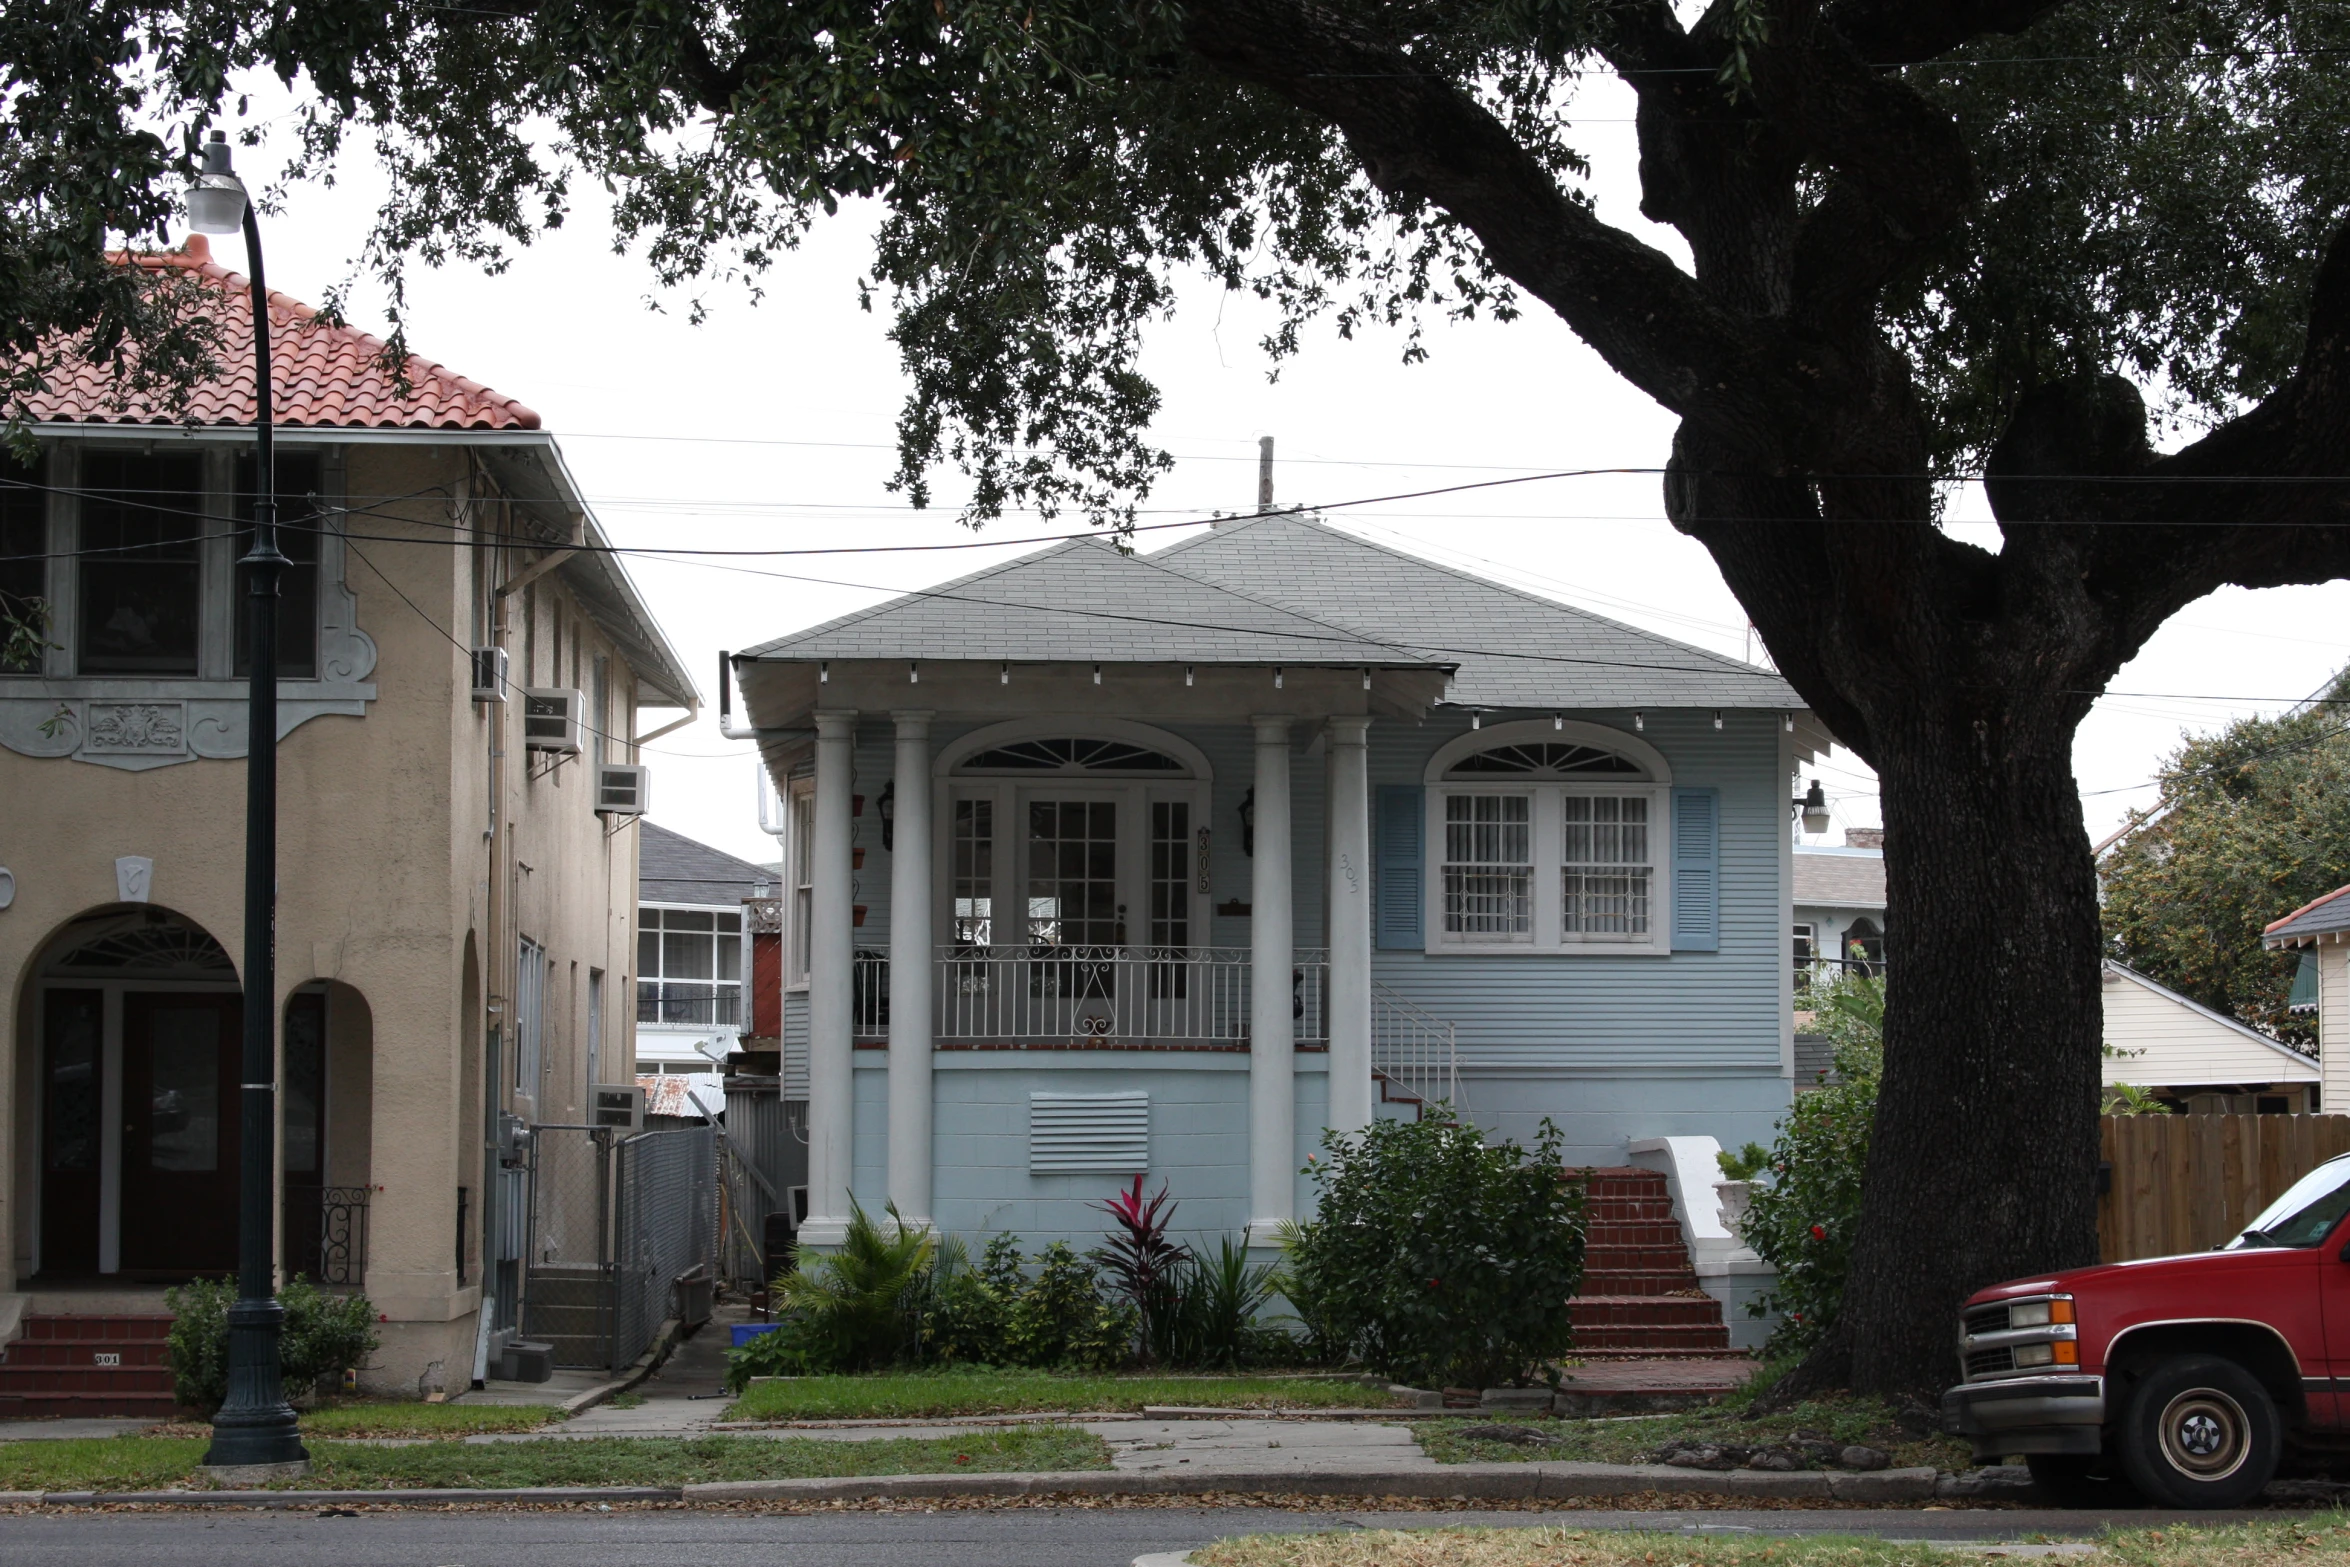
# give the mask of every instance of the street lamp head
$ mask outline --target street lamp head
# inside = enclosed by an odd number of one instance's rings
[[[208,233],[234,233],[241,230],[248,194],[233,169],[231,149],[222,131],[214,130],[203,148],[203,167],[188,194],[190,224],[196,231]]]

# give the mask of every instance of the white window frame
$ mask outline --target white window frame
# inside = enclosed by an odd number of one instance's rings
[[[783,979],[785,991],[805,991],[809,984],[810,935],[812,920],[815,787],[812,775],[789,779],[782,800],[786,831],[781,841],[783,863],[779,874],[780,888]]]
[[[715,977],[720,951],[730,949],[740,955],[744,911],[738,907],[666,902],[640,902],[635,934],[640,943],[650,927],[644,915],[671,912],[737,918],[738,926],[734,933],[712,930],[713,975],[709,980],[644,974],[641,951],[637,951],[631,998],[632,1016],[638,1003],[633,990],[648,983],[708,984],[715,996],[731,989],[737,1002],[738,1018],[736,1022],[637,1022],[640,1029],[672,1033],[690,1031],[703,1034],[740,1032],[740,1020],[747,1016],[749,985],[738,955],[738,975],[733,981]],[[665,938],[665,926],[657,932]]]
[[[1108,799],[1118,803],[1117,901],[1124,906],[1128,946],[1147,945],[1149,935],[1150,805],[1159,800],[1188,802],[1196,855],[1197,831],[1209,822],[1213,778],[1206,756],[1191,742],[1161,729],[1125,719],[1015,719],[960,736],[941,751],[934,766],[933,944],[950,945],[954,939],[953,804],[962,798],[994,801],[993,917],[996,946],[1025,945],[1029,846],[1025,813],[1031,800]],[[965,759],[1020,740],[1071,737],[1131,742],[1171,757],[1184,771],[1135,776],[1112,771],[1013,769],[966,772]],[[1189,898],[1190,948],[1210,947],[1212,895],[1201,890],[1195,858]]]
[[[1663,755],[1633,734],[1591,723],[1538,720],[1490,726],[1455,738],[1437,751],[1426,768],[1423,873],[1425,951],[1430,955],[1667,955],[1671,949],[1671,773]],[[1449,933],[1445,928],[1446,802],[1454,796],[1517,795],[1530,797],[1532,852],[1532,930],[1522,935],[1490,936]],[[1648,930],[1642,935],[1566,931],[1563,881],[1565,829],[1563,801],[1569,797],[1644,798],[1648,803],[1648,864],[1650,875]],[[1641,769],[1641,775],[1623,774],[1576,778],[1488,775],[1467,779],[1446,776],[1465,759],[1486,750],[1533,743],[1586,745],[1621,755]]]

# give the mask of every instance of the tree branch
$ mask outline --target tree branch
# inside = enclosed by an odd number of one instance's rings
[[[1497,268],[1551,308],[1622,375],[1665,406],[1686,416],[1732,394],[1761,407],[1797,391],[1774,367],[1777,347],[1716,305],[1664,253],[1605,223],[1562,191],[1543,165],[1465,90],[1337,10],[1310,0],[1196,0],[1187,13],[1188,42],[1201,57],[1235,78],[1260,85],[1340,131],[1373,183],[1388,194],[1430,204],[1474,233]]]
[[[1828,26],[1852,43],[1866,60],[1878,67],[1912,64],[1934,58],[1984,34],[2018,34],[2071,0],[1832,0],[1823,13]]]

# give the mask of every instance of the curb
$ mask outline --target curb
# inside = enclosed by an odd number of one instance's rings
[[[714,1482],[665,1487],[567,1487],[488,1489],[212,1491],[0,1493],[0,1505],[90,1506],[147,1505],[272,1509],[361,1504],[398,1506],[669,1501],[704,1504],[755,1501],[849,1501],[931,1497],[1120,1496],[1246,1493],[1422,1499],[1582,1499],[1639,1493],[1690,1494],[1762,1499],[1826,1499],[1877,1505],[1932,1499],[1937,1472],[1925,1468],[1864,1472],[1699,1471],[1669,1466],[1523,1463],[1432,1468],[1287,1471],[1256,1469],[1187,1469],[1183,1472],[1099,1471],[919,1475]]]

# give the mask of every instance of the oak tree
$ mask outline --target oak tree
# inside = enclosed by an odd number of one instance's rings
[[[1662,502],[1673,524],[1706,545],[1795,689],[1882,778],[1891,916],[1905,934],[1885,1018],[1885,1075],[1843,1312],[1796,1382],[1906,1391],[1947,1381],[1955,1306],[1982,1282],[2093,1259],[2099,936],[2094,875],[2068,755],[2089,703],[2168,615],[2217,587],[2325,581],[2350,568],[2343,453],[2350,424],[2349,9],[2331,0],[477,0],[392,8],[359,0],[3,0],[10,136],[0,146],[0,289],[16,347],[79,331],[101,352],[149,327],[95,258],[104,233],[161,229],[198,136],[260,71],[296,88],[297,178],[354,143],[383,164],[391,193],[367,252],[394,290],[411,258],[497,265],[594,183],[660,279],[689,285],[758,269],[846,199],[883,210],[871,280],[911,375],[897,482],[917,502],[942,462],[968,470],[976,519],[1017,503],[1120,521],[1163,469],[1139,346],[1188,270],[1277,304],[1276,353],[1301,351],[1311,321],[1419,323],[1547,308],[1678,421]],[[1603,73],[1636,98],[1641,209],[1682,251],[1601,219],[1587,195],[1577,92]],[[1985,477],[2002,542],[1982,549],[1937,525],[1951,482]]]

